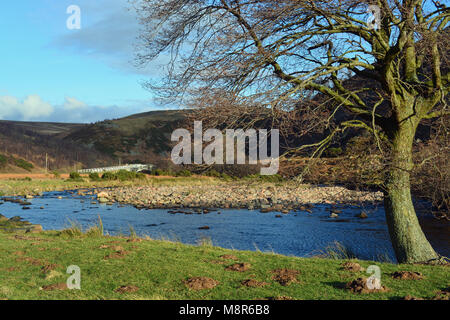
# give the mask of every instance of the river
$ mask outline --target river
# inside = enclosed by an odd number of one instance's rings
[[[221,209],[205,214],[170,214],[168,210],[138,210],[132,206],[117,204],[112,205],[92,204],[93,199],[88,196],[81,196],[74,192],[50,192],[30,200],[26,210],[19,204],[7,202],[0,205],[0,213],[9,218],[19,216],[32,223],[42,225],[45,230],[59,230],[70,226],[72,221],[78,223],[85,229],[96,224],[100,215],[104,226],[104,232],[113,235],[129,235],[130,227],[140,236],[148,236],[154,239],[162,239],[194,244],[206,239],[216,246],[241,250],[255,250],[302,257],[317,255],[328,246],[337,241],[345,245],[361,259],[391,261],[395,263],[395,259],[385,220],[383,206],[367,205],[363,206],[343,205],[338,208],[342,211],[337,218],[330,218],[330,205],[316,204],[311,212],[292,212],[286,215],[274,212],[266,213],[251,210]],[[450,256],[450,222],[440,221],[431,216],[419,211],[420,222],[428,238],[436,250],[444,256]],[[368,214],[368,219],[363,219],[356,217],[362,210]],[[209,226],[208,230],[199,230],[205,226]]]

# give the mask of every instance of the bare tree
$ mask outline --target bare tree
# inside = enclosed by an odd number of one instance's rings
[[[262,107],[275,118],[282,112],[293,111],[310,119],[302,123],[307,129],[320,126],[329,130],[327,138],[314,144],[320,152],[332,139],[350,128],[361,128],[372,132],[389,163],[389,170],[385,180],[385,204],[386,216],[392,242],[398,261],[410,263],[431,261],[439,258],[427,240],[419,224],[411,198],[410,175],[413,168],[412,147],[418,125],[425,119],[432,119],[448,115],[446,100],[449,90],[448,50],[449,34],[446,28],[450,18],[449,9],[437,1],[419,0],[266,0],[142,0],[134,3],[141,16],[143,30],[139,62],[144,64],[163,54],[171,59],[163,82],[148,83],[148,87],[160,93],[161,97],[179,99],[187,103],[209,102],[208,108],[215,108],[215,114],[220,114],[224,104],[233,105],[235,109]]]

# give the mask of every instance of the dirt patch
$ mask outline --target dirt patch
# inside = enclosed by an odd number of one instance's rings
[[[133,239],[128,239],[127,242],[142,242],[143,240],[139,238],[131,238]]]
[[[14,255],[19,256],[24,256],[25,254],[25,252],[21,251],[20,251],[13,252]]]
[[[437,292],[436,296],[431,299],[433,300],[450,300],[450,287],[447,287],[447,288]]]
[[[42,265],[41,271],[42,269],[42,272],[46,274],[60,267],[59,265],[55,264],[47,264],[43,266]]]
[[[140,289],[136,286],[130,285],[125,285],[127,286],[122,286],[116,289],[115,292],[123,294],[126,293],[132,293],[137,291]]]
[[[66,290],[67,288],[67,287],[66,283],[58,283],[56,284],[46,285],[42,287],[42,290],[47,291],[62,290]]]
[[[226,254],[219,257],[222,259],[229,260],[238,260],[238,258],[237,257],[233,255]]]
[[[230,271],[243,272],[247,271],[251,268],[251,264],[247,263],[238,263],[229,266],[225,268],[225,270]]]
[[[41,266],[45,264],[47,264],[46,263],[38,259],[33,258],[29,257],[22,257],[15,260],[18,262],[26,262],[32,265],[37,266]]]
[[[242,286],[255,288],[256,287],[263,287],[269,284],[265,282],[261,282],[253,279],[248,279],[241,282]]]
[[[300,273],[301,272],[297,270],[283,269],[278,269],[276,270],[270,271],[274,274],[272,278],[275,281],[279,283],[283,286],[288,286],[292,283],[298,283],[298,281],[297,277]]]
[[[110,254],[104,257],[105,260],[112,259],[119,259],[124,257],[129,254],[129,252],[122,250]]]
[[[118,252],[122,252],[123,251],[124,253],[125,249],[122,246],[118,245],[108,245],[104,244],[100,246],[99,249],[107,249],[109,248],[113,250],[114,251]]]
[[[397,271],[399,272],[395,272],[391,275],[393,279],[404,280],[420,280],[424,278],[424,277],[420,272],[402,271]]]
[[[125,252],[124,248],[121,246],[112,246],[111,249],[117,252]]]
[[[344,270],[353,272],[357,272],[364,271],[364,269],[359,263],[351,262],[346,262],[341,265]]]
[[[5,270],[8,272],[12,272],[19,271],[19,268],[15,267],[10,267]]]
[[[193,277],[183,281],[186,286],[187,287],[192,290],[212,289],[217,286],[219,282],[211,278],[205,277]]]
[[[410,301],[421,300],[425,300],[422,298],[420,298],[409,295],[406,296],[402,299],[405,300]]]
[[[361,293],[366,294],[364,293],[382,292],[386,292],[388,291],[387,287],[381,286],[377,289],[378,288],[369,288],[367,278],[358,278],[358,279],[348,282],[345,287],[348,290],[354,293]]]
[[[14,240],[19,240],[30,241],[45,242],[49,242],[50,240],[43,239],[36,237],[29,236],[15,235],[14,237],[10,237],[7,239]]]

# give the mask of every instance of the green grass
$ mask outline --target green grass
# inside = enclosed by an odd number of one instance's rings
[[[354,273],[341,269],[342,260],[314,258],[298,258],[258,252],[235,251],[214,247],[207,241],[198,246],[185,245],[178,242],[157,241],[148,239],[141,242],[128,242],[129,238],[103,236],[98,232],[93,232],[88,237],[87,233],[50,231],[39,234],[22,235],[17,239],[13,233],[0,233],[0,299],[257,299],[270,297],[287,296],[297,299],[398,299],[407,295],[425,298],[433,297],[437,291],[447,287],[450,281],[448,266],[398,265],[365,261],[358,261],[364,267],[375,264],[381,268],[382,274],[381,282],[391,290],[384,293],[354,294],[342,288],[345,283],[362,276],[369,277],[364,272]],[[81,269],[81,290],[44,291],[39,288],[46,285],[67,282],[66,268],[71,265],[78,265]],[[298,282],[285,287],[272,280],[271,270],[281,268],[300,270]],[[185,287],[183,280],[198,276],[209,277],[221,282],[215,289],[194,291]],[[224,259],[225,264],[216,264],[211,261],[220,260],[222,254],[232,254],[238,257],[238,262],[246,262],[251,264],[251,269],[245,272],[226,271],[225,267],[235,262]],[[418,271],[426,277],[422,280],[395,280],[390,277],[390,273],[401,270]],[[269,283],[267,287],[255,288],[243,287],[240,282],[246,279],[253,279]],[[138,292],[121,294],[114,290],[125,285],[133,285],[139,288]],[[112,246],[120,246],[128,253],[119,258],[105,259],[108,255],[114,254],[117,249]],[[56,264],[56,269],[47,275],[41,270],[45,264]]]

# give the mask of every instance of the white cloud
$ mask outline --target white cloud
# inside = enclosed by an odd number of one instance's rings
[[[88,107],[84,102],[80,101],[75,98],[71,97],[66,97],[63,106],[65,110],[69,111],[73,110],[82,109]]]
[[[77,123],[89,123],[108,119],[121,118],[133,114],[148,111],[154,108],[145,101],[136,101],[130,102],[127,106],[121,107],[115,105],[111,106],[101,106],[89,105],[73,97],[66,97],[62,104],[54,105],[44,101],[39,95],[30,95],[22,100],[12,96],[0,96],[0,119],[5,120],[28,121],[60,122]]]
[[[15,97],[9,96],[0,96],[0,119],[13,118],[19,118],[26,121],[29,120],[35,120],[43,117],[50,116],[54,111],[54,107],[50,104],[42,100],[40,96],[36,95],[29,95],[22,101],[21,101]]]

